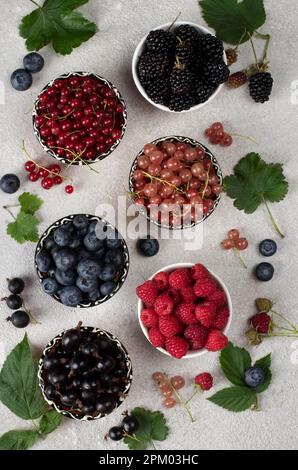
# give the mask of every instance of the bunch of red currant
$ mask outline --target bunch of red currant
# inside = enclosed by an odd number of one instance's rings
[[[185,379],[181,376],[175,376],[168,378],[165,373],[160,372],[156,372],[151,376],[154,382],[165,399],[162,405],[167,408],[171,408],[177,405],[177,397],[176,400],[173,396],[173,394],[185,386]]]
[[[224,131],[223,123],[219,122],[215,122],[209,128],[205,130],[205,136],[209,138],[210,143],[215,145],[219,144],[224,147],[228,147],[232,145],[233,141],[233,140],[232,136]]]
[[[240,252],[246,250],[248,246],[248,240],[244,237],[240,237],[240,233],[239,230],[235,229],[231,229],[228,233],[228,238],[223,240],[220,245],[226,250],[234,249],[244,267],[247,268],[246,264],[243,259]]]

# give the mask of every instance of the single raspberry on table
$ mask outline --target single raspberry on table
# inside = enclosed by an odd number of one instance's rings
[[[210,390],[212,388],[213,384],[213,378],[211,374],[207,372],[203,372],[205,373],[198,374],[195,378],[195,384],[201,388],[201,390],[206,391]]]
[[[181,295],[178,289],[173,288],[169,288],[168,290],[167,288],[167,294],[171,297],[173,301],[175,306],[176,306],[180,303],[182,299],[181,300]]]
[[[154,347],[163,347],[165,342],[165,338],[163,334],[160,331],[158,326],[155,326],[150,329],[148,334],[150,342],[151,342]]]
[[[212,327],[219,330],[223,330],[226,326],[228,322],[229,316],[229,310],[227,307],[223,307],[219,309],[218,309],[216,313],[215,318],[212,324]]]
[[[224,291],[217,289],[217,290],[213,292],[209,297],[208,295],[208,301],[211,301],[215,303],[218,307],[222,307],[226,305],[227,300]]]
[[[271,316],[267,314],[269,313],[263,312],[256,314],[250,318],[250,323],[253,328],[259,333],[267,334],[269,332],[272,321]]]
[[[168,316],[160,316],[159,321],[159,328],[161,333],[167,338],[174,336],[179,333],[181,332],[182,328],[180,323],[177,318],[171,315],[166,315]]]
[[[196,263],[191,269],[191,273],[192,279],[197,280],[201,280],[208,279],[209,277],[209,272],[207,268],[203,265],[200,263]]]
[[[159,291],[164,291],[169,285],[169,274],[165,272],[160,272],[156,274],[153,279],[156,283],[158,287]]]
[[[243,71],[239,71],[230,75],[230,76],[227,82],[227,86],[231,88],[238,88],[244,85],[248,80],[247,74]]]
[[[195,304],[191,303],[182,303],[176,307],[175,312],[175,313],[177,317],[182,323],[187,324],[193,324],[198,323],[198,321],[195,315]]]
[[[196,306],[195,310],[195,314],[198,321],[204,326],[208,328],[211,326],[215,318],[216,312],[216,304],[213,304],[215,303],[208,301],[206,301]]]
[[[157,297],[154,303],[154,309],[157,314],[162,316],[163,315],[169,315],[172,311],[174,307],[174,303],[173,299],[166,293],[163,293]]]
[[[228,338],[220,331],[215,329],[210,331],[207,340],[205,347],[209,351],[215,352],[223,349],[227,346],[228,342]]]
[[[188,341],[190,344],[192,350],[197,350],[201,349],[205,346],[208,336],[208,329],[204,327],[204,326],[197,323],[192,325],[187,326],[184,332],[184,336]]]
[[[147,307],[152,307],[158,295],[158,289],[157,284],[153,281],[149,280],[144,283],[136,288],[136,292],[138,297],[144,302]]]
[[[171,287],[178,289],[180,289],[184,287],[188,287],[192,285],[192,281],[190,271],[188,268],[179,268],[169,274],[169,283]]]
[[[183,298],[183,300],[187,303],[194,303],[196,300],[196,296],[194,292],[192,287],[183,287],[181,290],[181,294]]]
[[[208,297],[212,294],[217,290],[217,286],[215,281],[212,279],[207,279],[203,280],[197,280],[194,286],[194,293],[195,293],[197,297],[204,297],[202,298]]]
[[[140,316],[142,322],[144,326],[148,327],[152,327],[158,325],[158,320],[159,318],[153,308],[146,308],[148,309],[143,309]]]
[[[166,339],[165,346],[166,350],[168,351],[170,355],[178,359],[182,358],[187,352],[189,348],[188,342],[184,339],[178,336],[173,336],[173,337]]]

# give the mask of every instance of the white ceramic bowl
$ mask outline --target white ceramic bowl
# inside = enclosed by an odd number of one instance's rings
[[[222,90],[223,84],[219,85],[218,87],[208,100],[203,103],[198,104],[190,108],[190,109],[178,112],[170,110],[169,108],[163,105],[156,103],[150,99],[142,85],[139,79],[137,71],[137,67],[139,59],[145,47],[145,43],[148,33],[141,39],[141,40],[135,50],[132,61],[132,73],[135,84],[139,91],[145,99],[149,102],[154,106],[164,111],[175,113],[183,113],[195,110],[201,108],[213,100],[218,94]],[[214,35],[210,30],[203,26],[187,21],[177,21],[174,26],[175,27],[186,24],[191,26],[195,28],[200,34],[210,34]],[[171,23],[167,23],[162,25],[155,28],[155,30],[162,29],[167,30],[171,25]],[[227,65],[227,59],[224,51],[223,58],[224,61]]]
[[[225,293],[227,299],[227,303],[229,311],[229,316],[228,323],[222,333],[227,334],[231,324],[232,318],[232,302],[231,297],[227,288],[221,278],[217,275],[208,269],[208,270],[211,275],[217,282]],[[158,272],[171,272],[178,268],[191,268],[196,263],[176,263],[164,267],[160,269],[152,275],[149,279],[152,280]],[[139,298],[138,305],[138,320],[142,331],[144,335],[152,346],[154,347],[151,343],[149,339],[148,333],[148,329],[143,325],[140,318],[141,312],[145,307],[142,301]],[[201,350],[188,352],[182,359],[192,359],[200,356],[207,353],[209,351],[203,347]],[[164,354],[172,358],[172,357],[164,348],[155,348]]]

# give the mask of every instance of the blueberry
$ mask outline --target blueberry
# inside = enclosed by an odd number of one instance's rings
[[[104,244],[104,240],[98,239],[95,233],[93,232],[91,232],[86,234],[83,241],[85,248],[86,246],[87,250],[94,252],[101,248]]]
[[[55,248],[59,248],[59,247],[55,242],[53,236],[54,235],[48,235],[44,242],[44,248],[48,251],[50,251]]]
[[[88,229],[88,233],[95,233],[96,228],[98,223],[97,221],[93,221],[89,223]]]
[[[118,249],[109,249],[106,253],[105,257],[104,258],[104,262],[107,264],[111,264],[119,268],[123,267],[125,263],[125,259],[122,250]]]
[[[80,248],[82,243],[81,242],[81,237],[79,235],[75,235],[72,237],[72,241],[71,241],[68,246],[71,248],[76,249]]]
[[[75,253],[72,249],[68,248],[61,248],[61,249],[57,251],[53,257],[57,268],[62,271],[65,271],[69,269],[74,268],[77,262],[77,258]]]
[[[78,276],[76,281],[76,285],[82,292],[86,293],[91,292],[97,289],[98,285],[98,281],[95,277],[95,279],[86,279],[80,276]]]
[[[111,264],[105,264],[102,269],[100,274],[99,277],[102,281],[110,281],[114,279],[117,273],[117,270],[115,266]]]
[[[97,288],[93,290],[88,293],[88,300],[91,302],[95,302],[101,298],[101,294],[98,288]]]
[[[35,259],[37,267],[41,272],[47,272],[50,268],[52,265],[52,259],[50,255],[47,251],[43,250],[38,253],[37,254]]]
[[[148,235],[146,238],[142,238],[138,240],[137,244],[137,248],[140,254],[145,255],[143,256],[149,257],[153,256],[157,254],[159,250],[159,243],[156,239],[152,238]]]
[[[246,385],[247,385],[252,388],[258,387],[260,385],[264,382],[264,371],[259,367],[254,366],[247,369],[246,368],[244,378]]]
[[[93,258],[96,259],[101,260],[104,256],[106,251],[105,247],[102,247],[100,248],[96,251],[92,253]]]
[[[83,227],[79,229],[77,229],[77,234],[81,237],[83,238],[88,232],[88,225],[87,227]]]
[[[14,193],[19,189],[20,185],[20,181],[18,177],[16,175],[12,174],[6,174],[1,178],[0,183],[0,187],[2,191],[9,194],[13,194]]]
[[[33,81],[32,76],[30,72],[24,69],[16,69],[12,74],[10,79],[12,87],[16,90],[19,91],[24,91],[28,90],[31,86]]]
[[[260,263],[256,266],[255,273],[258,280],[265,282],[269,281],[272,279],[274,272],[274,268],[271,263],[263,262],[261,263]]]
[[[78,252],[78,259],[79,261],[83,259],[92,259],[93,257],[93,253],[92,253],[88,251],[84,248],[81,248]]]
[[[33,52],[26,55],[23,60],[23,65],[26,70],[32,73],[36,73],[41,71],[44,65],[44,59],[39,53]]]
[[[42,283],[42,287],[45,293],[52,295],[56,293],[59,289],[62,286],[60,286],[55,278],[47,277],[49,278],[45,278]]]
[[[115,249],[120,247],[122,243],[122,240],[119,234],[114,228],[108,227],[106,233],[106,244],[107,248],[111,249]]]
[[[88,223],[89,225],[88,218],[84,215],[76,215],[73,220],[73,224],[77,229],[81,229],[88,228]]]
[[[99,263],[93,260],[84,259],[80,261],[79,262],[77,266],[77,271],[80,276],[86,279],[94,279],[98,277],[100,273],[101,269],[101,267]]]
[[[268,257],[272,256],[276,253],[277,249],[277,245],[275,241],[270,239],[266,239],[262,241],[259,246],[259,250],[262,255]]]
[[[76,276],[76,272],[72,269],[67,269],[66,271],[62,271],[57,269],[55,271],[55,277],[57,282],[63,286],[70,286],[75,284]]]
[[[67,306],[74,307],[75,307],[81,303],[83,299],[82,292],[75,286],[66,286],[58,292],[62,303]]]
[[[68,229],[64,226],[60,227],[58,227],[54,232],[54,240],[57,244],[58,245],[62,247],[68,246],[71,243],[72,239],[72,235]]]
[[[100,287],[100,293],[104,296],[110,295],[115,289],[116,287],[115,283],[112,281],[106,281],[108,282],[104,282]]]

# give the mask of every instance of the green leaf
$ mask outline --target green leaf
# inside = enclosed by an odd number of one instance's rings
[[[18,199],[20,203],[22,211],[28,214],[32,214],[33,215],[39,210],[43,203],[43,200],[37,196],[28,192],[25,192],[21,195],[20,195]]]
[[[263,25],[266,20],[266,15],[264,7],[263,0],[202,0],[198,2],[202,9],[202,13],[203,17],[209,26],[215,30],[217,36],[223,41],[235,45],[249,40],[249,34],[252,34]]]
[[[163,441],[167,438],[169,430],[166,424],[166,420],[164,416],[161,412],[157,411],[153,413],[152,418],[152,427],[151,436],[153,440]]]
[[[247,387],[237,386],[233,386],[235,387],[226,388],[216,393],[212,396],[208,398],[208,400],[230,411],[239,412],[243,411],[249,408],[256,403],[257,396],[255,392]]]
[[[62,421],[63,417],[62,415],[54,410],[50,410],[45,413],[42,417],[39,424],[39,428],[40,432],[44,435],[50,434],[52,432],[57,428],[58,428]]]
[[[7,229],[7,234],[11,236],[15,240],[22,245],[26,241],[36,241],[36,233],[38,236],[37,227],[38,223],[39,225],[39,220],[34,215],[26,213],[21,210],[18,214],[15,221],[8,224]]]
[[[260,367],[263,370],[264,374],[264,382],[260,385],[254,389],[257,393],[261,393],[265,391],[269,386],[271,382],[272,376],[271,369],[270,371],[271,361],[271,354],[268,354],[268,355],[260,359],[255,362],[254,366]]]
[[[46,410],[46,403],[42,395],[38,382],[37,376],[38,360],[33,358],[30,349],[27,336],[25,335],[23,340],[13,349],[6,359],[0,373],[0,401],[12,411],[16,415],[23,419],[28,420],[36,419],[43,415]]]
[[[130,450],[145,450],[148,446],[152,445],[152,440],[157,440],[161,441],[165,440],[168,434],[168,429],[164,415],[158,411],[153,412],[144,408],[138,407],[131,411],[131,414],[137,419],[139,426],[136,432],[132,436],[126,435],[124,438],[124,442]]]
[[[281,201],[286,195],[288,191],[288,184],[283,173],[282,164],[267,164],[257,153],[249,153],[238,162],[234,169],[234,175],[224,177],[224,188],[228,196],[234,199],[234,206],[248,214],[254,212],[262,202],[266,201],[275,202]]]
[[[245,386],[244,378],[244,374],[245,370],[251,366],[251,358],[249,353],[246,349],[237,347],[230,342],[225,349],[223,349],[220,355],[220,364],[223,372],[229,381],[235,385],[241,386]]]
[[[4,434],[0,438],[0,450],[26,450],[32,447],[36,441],[38,437],[38,432],[33,430],[29,430],[21,431],[16,430],[14,431],[10,431]]]
[[[24,17],[20,25],[20,34],[26,41],[27,50],[34,51],[39,50],[47,44],[51,42],[55,51],[63,55],[70,54],[75,47],[79,47],[83,42],[87,41],[96,33],[97,29],[96,24],[86,19],[79,12],[72,11],[88,2],[88,0],[45,0],[43,5]]]

